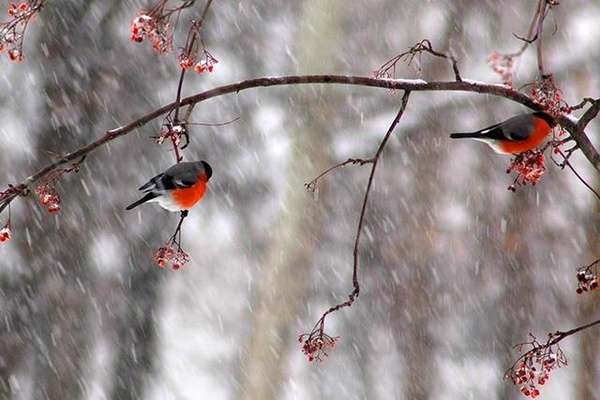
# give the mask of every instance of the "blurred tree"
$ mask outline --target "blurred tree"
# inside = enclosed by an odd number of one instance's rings
[[[252,333],[244,364],[244,381],[241,386],[241,399],[278,399],[286,371],[287,350],[296,333],[291,329],[297,315],[305,301],[306,280],[310,273],[314,254],[322,229],[321,216],[324,211],[302,187],[308,178],[316,175],[331,163],[329,155],[330,115],[334,112],[336,96],[323,93],[325,89],[318,89],[315,97],[315,88],[300,88],[300,94],[291,97],[288,104],[296,110],[291,115],[300,126],[290,132],[292,140],[292,154],[288,162],[287,188],[283,199],[281,215],[274,230],[273,239],[262,273],[261,282],[256,299]],[[298,69],[307,73],[321,72],[331,68],[331,59],[327,56],[337,41],[337,19],[341,2],[337,0],[328,0],[316,3],[306,1],[297,34]]]

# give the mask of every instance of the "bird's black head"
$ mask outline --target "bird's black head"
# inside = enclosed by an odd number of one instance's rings
[[[212,167],[205,161],[201,161],[202,166],[203,166],[208,180],[211,178],[212,174]]]
[[[540,111],[537,111],[532,114],[535,116],[542,119],[547,122],[550,127],[552,127],[556,126],[557,122],[552,116],[544,112]]]

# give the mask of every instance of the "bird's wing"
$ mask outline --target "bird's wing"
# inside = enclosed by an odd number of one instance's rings
[[[141,191],[147,192],[151,191],[156,188],[157,184],[162,178],[165,175],[162,173],[157,175],[140,187],[137,189]]]
[[[165,171],[163,180],[164,180],[166,184],[170,186],[170,188],[187,188],[192,186],[197,183],[198,179],[198,169],[196,163],[190,162],[183,162],[175,165],[171,167],[166,171]]]
[[[506,138],[511,140],[520,141],[527,140],[535,128],[535,120],[533,114],[529,113],[530,114],[522,114],[514,117],[506,121],[501,125],[501,129],[503,134]]]
[[[138,189],[141,191],[148,192],[156,191],[159,192],[180,188],[188,188],[196,184],[198,179],[197,170],[193,165],[193,163],[183,162],[175,165],[166,170],[165,172],[157,175],[151,179]]]
[[[502,122],[483,129],[477,132],[485,138],[495,140],[508,140],[519,141],[526,140],[533,130],[535,121],[532,114],[521,114]]]

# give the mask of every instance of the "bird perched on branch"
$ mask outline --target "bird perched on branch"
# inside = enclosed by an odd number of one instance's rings
[[[147,193],[142,198],[126,207],[126,210],[130,210],[146,202],[156,202],[165,209],[174,212],[181,211],[186,213],[202,199],[207,189],[208,182],[212,175],[212,167],[205,161],[200,161],[196,162],[183,162],[176,164],[169,168],[164,172],[151,179],[137,190]]]
[[[454,139],[461,139],[466,138],[481,141],[489,145],[496,152],[502,154],[519,154],[537,148],[549,135],[556,123],[553,117],[543,112],[534,112],[515,116],[505,121],[477,131],[468,133],[453,133],[449,136]]]

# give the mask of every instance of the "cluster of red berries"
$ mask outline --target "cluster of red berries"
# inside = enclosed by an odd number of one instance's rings
[[[172,270],[178,270],[190,261],[191,259],[189,255],[179,247],[175,250],[173,241],[166,244],[166,245],[159,248],[154,255],[153,260],[158,264],[160,268],[164,268],[170,264]]]
[[[591,266],[580,270],[577,273],[578,286],[576,291],[579,295],[585,291],[591,291],[599,289],[599,276],[596,270],[595,272]]]
[[[538,103],[543,106],[546,112],[554,117],[557,117],[570,110],[570,108],[563,98],[562,92],[555,84],[552,75],[548,75],[539,80],[535,81],[532,86],[531,93],[532,98]]]
[[[61,201],[60,197],[53,184],[51,183],[45,183],[40,185],[36,187],[36,192],[39,198],[41,204],[46,207],[48,212],[53,213],[58,213],[62,207],[60,205]]]
[[[166,53],[172,49],[172,33],[168,18],[164,18],[154,17],[147,14],[141,14],[134,18],[131,25],[131,40],[138,43],[143,42],[146,37],[151,43],[153,48],[157,53],[162,54]]]
[[[193,68],[196,73],[213,72],[214,68],[214,65],[218,63],[218,60],[213,56],[205,49],[203,51],[203,56],[200,61],[196,62],[196,57],[190,54],[181,53],[179,57],[179,64],[181,68],[185,70],[193,67]]]
[[[514,65],[514,57],[509,55],[502,54],[494,51],[487,59],[488,63],[494,72],[500,75],[502,81],[505,85],[512,86],[513,81]]]
[[[6,49],[8,57],[11,61],[19,62],[23,60],[24,58],[22,50],[24,31],[27,25],[28,21],[32,18],[35,13],[28,2],[14,3],[10,2],[8,6],[8,14],[11,19],[9,21],[0,23],[0,53]]]
[[[11,239],[12,233],[10,229],[10,225],[11,224],[7,223],[0,229],[0,243],[8,241]]]
[[[539,386],[543,386],[548,380],[552,370],[567,363],[561,350],[556,353],[552,351],[551,347],[546,347],[536,342],[538,347],[526,353],[520,361],[510,370],[506,373],[506,378],[511,380],[514,384],[520,386],[520,390],[522,394],[528,397],[537,398],[540,394]]]
[[[545,171],[545,158],[542,151],[531,150],[517,155],[511,160],[506,172],[509,173],[513,172],[517,173],[514,183],[507,188],[511,191],[516,191],[517,188],[528,184],[534,185],[539,182]]]
[[[320,362],[324,360],[328,355],[328,351],[332,350],[335,346],[340,337],[332,337],[323,332],[324,331],[320,328],[311,332],[300,335],[298,339],[302,347],[302,352],[306,355],[309,362],[315,361]]]
[[[16,18],[24,16],[25,14],[31,10],[30,6],[27,2],[23,2],[19,4],[13,3],[9,3],[7,12],[10,17]]]

